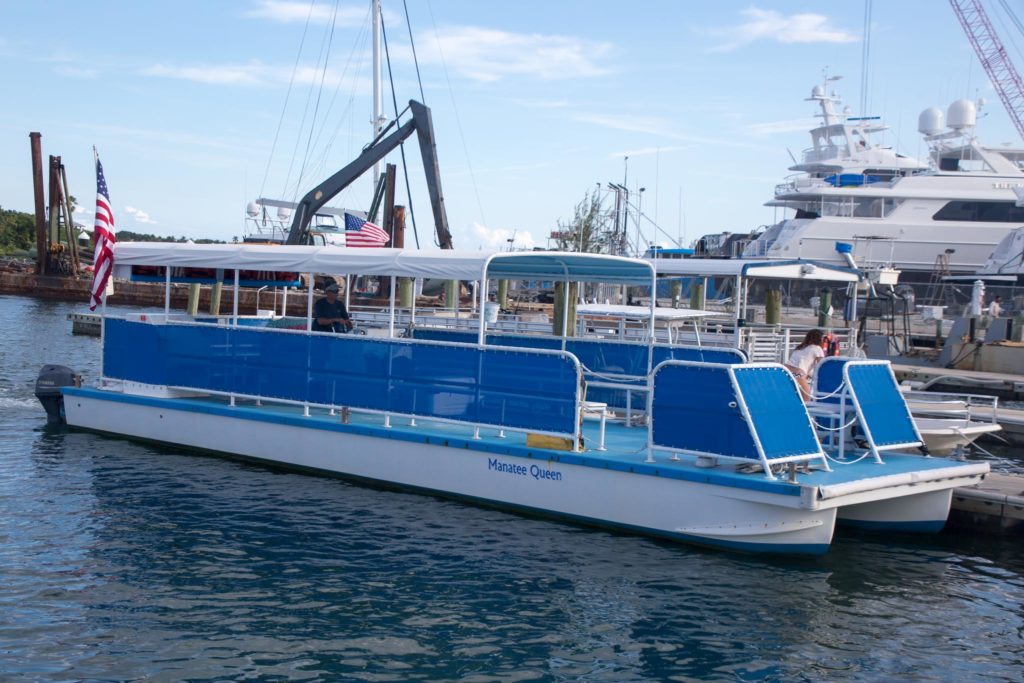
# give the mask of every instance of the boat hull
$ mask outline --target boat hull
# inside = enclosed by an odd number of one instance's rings
[[[936,533],[942,530],[947,520],[951,503],[952,489],[947,488],[940,490],[892,499],[845,506],[839,509],[838,520],[839,525],[876,531],[917,533]]]
[[[829,548],[835,524],[836,508],[801,509],[799,496],[752,492],[743,500],[733,488],[601,467],[567,464],[537,452],[532,458],[502,454],[500,444],[488,451],[485,443],[471,444],[460,439],[444,439],[434,433],[418,439],[390,438],[385,427],[352,429],[337,418],[280,416],[247,409],[216,406],[183,409],[172,399],[138,398],[111,392],[81,391],[65,396],[65,410],[69,426],[339,476],[390,487],[410,489],[462,499],[484,505],[697,544],[745,551],[793,554],[822,554]]]

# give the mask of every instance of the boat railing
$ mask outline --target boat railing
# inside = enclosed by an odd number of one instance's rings
[[[483,428],[514,431],[565,438],[575,450],[581,433],[580,414],[583,399],[580,362],[572,354],[550,349],[491,349],[474,344],[446,343],[252,327],[212,321],[167,320],[145,314],[105,318],[102,379],[130,384],[156,396],[160,388],[225,396],[233,407],[238,399],[302,406],[304,418],[315,408],[383,415],[385,428],[393,417],[473,426],[475,439]]]
[[[816,148],[808,148],[802,151],[801,156],[804,163],[817,163],[826,160],[832,160],[838,158],[841,154],[845,154],[846,150],[834,145],[826,145]]]
[[[977,394],[919,391],[906,391],[902,393],[913,415],[937,417],[962,421],[965,425],[977,421],[998,424],[998,397]]]
[[[734,323],[730,325],[724,323],[717,326],[715,330],[701,333],[701,340],[728,339],[736,346],[745,352],[752,362],[785,362],[803,339],[808,331],[818,327],[807,325],[789,325],[779,326],[760,323],[747,323],[739,328],[739,343],[735,342],[736,333]],[[851,354],[856,347],[856,328],[836,327],[827,330],[837,344],[840,352],[845,355]]]

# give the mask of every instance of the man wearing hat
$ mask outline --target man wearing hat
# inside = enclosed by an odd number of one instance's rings
[[[351,330],[353,326],[344,303],[338,299],[339,288],[337,284],[332,283],[325,290],[325,297],[315,302],[313,309],[313,319],[312,330],[322,332],[345,332]]]

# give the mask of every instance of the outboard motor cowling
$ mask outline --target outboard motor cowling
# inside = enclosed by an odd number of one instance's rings
[[[48,424],[61,424],[65,423],[63,399],[61,388],[67,386],[81,386],[81,376],[66,366],[54,365],[44,365],[40,371],[36,381],[35,394],[42,404],[47,414]]]

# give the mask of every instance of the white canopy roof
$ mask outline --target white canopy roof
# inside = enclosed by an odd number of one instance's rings
[[[717,276],[740,276],[750,278],[829,281],[838,282],[857,282],[860,278],[860,271],[809,260],[755,260],[733,259],[647,259],[655,268],[658,275],[712,277]]]
[[[630,319],[649,319],[651,315],[651,308],[647,306],[638,306],[607,304],[580,304],[577,309],[578,314],[582,316],[595,316]],[[714,311],[681,308],[657,307],[654,311],[655,320],[679,321],[715,315]]]
[[[294,246],[227,244],[196,244],[128,242],[115,244],[114,259],[116,268],[138,265],[335,274],[390,275],[405,277],[468,280],[480,280],[486,271],[487,278],[568,280],[630,284],[652,284],[653,272],[650,264],[642,260],[603,255],[556,252],[507,252],[497,253],[445,250],[424,251],[383,248],[348,248],[333,246]]]

